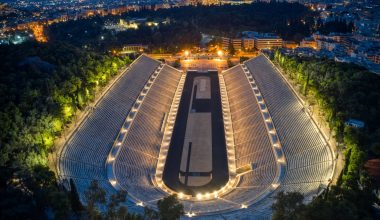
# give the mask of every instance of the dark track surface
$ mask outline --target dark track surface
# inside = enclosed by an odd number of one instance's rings
[[[226,184],[229,178],[228,169],[224,130],[219,83],[217,72],[199,73],[201,72],[192,72],[187,74],[186,79],[177,116],[166,162],[163,175],[163,180],[167,186],[176,191],[194,195],[194,196],[198,193],[211,192],[220,188]],[[191,98],[191,94],[193,85],[193,79],[198,76],[206,76],[210,77],[211,83],[211,99],[207,100],[198,100],[194,99],[193,108],[198,112],[211,112],[212,122],[212,173],[212,179],[207,185],[195,187],[186,186],[179,181],[179,176],[182,152]]]

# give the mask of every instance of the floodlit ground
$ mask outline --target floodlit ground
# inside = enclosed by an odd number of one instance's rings
[[[184,70],[190,70],[195,69],[199,71],[206,71],[212,69],[223,70],[228,68],[227,61],[228,60],[222,59],[196,59],[191,58],[187,59],[181,60],[181,68]]]

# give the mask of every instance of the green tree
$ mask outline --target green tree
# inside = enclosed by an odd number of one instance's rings
[[[273,215],[272,219],[275,220],[293,220],[298,219],[298,216],[300,212],[304,207],[303,202],[304,198],[303,195],[297,192],[291,192],[285,193],[281,191],[275,197],[276,201],[272,206],[273,211]]]
[[[180,61],[179,59],[176,59],[173,64],[173,67],[178,68],[182,67],[181,66]]]
[[[294,78],[300,87],[306,89],[307,99],[308,103],[316,103],[323,114],[320,114],[329,125],[335,136],[336,140],[344,144],[345,166],[336,186],[331,188],[323,197],[318,198],[305,207],[301,212],[296,212],[296,218],[301,219],[373,219],[372,204],[376,201],[373,192],[376,188],[373,183],[373,179],[369,176],[363,166],[366,159],[375,156],[368,153],[371,149],[375,153],[380,134],[379,125],[372,122],[380,120],[379,114],[373,113],[380,110],[378,103],[380,92],[378,85],[380,81],[380,77],[355,65],[337,63],[330,60],[283,55],[279,50],[274,53],[274,60],[284,71],[288,75],[297,74]],[[350,117],[365,121],[365,127],[359,129],[344,125]]]
[[[106,199],[105,197],[106,193],[104,189],[101,188],[98,184],[97,180],[93,180],[90,185],[89,187],[84,193],[87,205],[86,210],[87,210],[88,218],[92,220],[93,219],[100,217],[100,213],[96,206],[98,205],[102,205],[106,203]]]
[[[84,208],[80,200],[79,195],[77,191],[76,186],[73,180],[74,179],[70,179],[70,199],[72,210],[73,210],[75,214],[80,215]]]
[[[60,219],[65,219],[67,216],[67,214],[70,210],[70,206],[69,199],[66,193],[59,190],[56,184],[56,180],[55,175],[48,167],[41,166],[37,166],[33,168],[33,169],[31,178],[26,179],[27,186],[30,190],[34,192],[33,196],[35,200],[37,208],[41,216],[43,216],[44,211],[49,208],[54,212],[55,218]]]
[[[112,195],[111,195],[109,203],[108,202],[107,218],[113,220],[124,215],[124,217],[127,213],[127,208],[124,206],[120,205],[120,203],[122,203],[126,201],[127,192],[125,191],[118,191],[116,194]]]
[[[157,204],[159,212],[159,217],[160,219],[171,220],[179,219],[184,213],[184,209],[183,205],[179,202],[176,195],[170,195],[158,201]]]
[[[151,220],[159,219],[158,211],[157,213],[155,210],[148,208],[150,207],[145,206],[144,209],[144,219]]]
[[[126,219],[127,215],[128,215],[128,211],[127,207],[123,206],[121,206],[117,209],[116,214],[117,219]]]
[[[56,188],[52,188],[52,190],[46,195],[50,198],[48,200],[51,207],[54,213],[54,218],[57,219],[63,219],[63,220],[68,218],[68,214],[70,213],[70,201],[68,196],[67,193]]]
[[[73,118],[78,110],[84,108],[93,98],[99,87],[105,85],[112,76],[116,75],[118,69],[123,67],[130,62],[129,58],[121,58],[83,50],[61,42],[41,44],[34,42],[29,42],[19,45],[0,46],[0,56],[4,58],[0,64],[0,102],[2,106],[0,110],[0,168],[1,172],[0,179],[0,195],[2,199],[0,203],[0,219],[19,219],[28,216],[37,219],[46,218],[46,213],[51,213],[56,218],[66,218],[70,210],[73,192],[67,192],[58,187],[57,179],[47,166],[48,162],[48,154],[54,150],[54,142],[56,138]],[[99,74],[94,71],[101,66]]]

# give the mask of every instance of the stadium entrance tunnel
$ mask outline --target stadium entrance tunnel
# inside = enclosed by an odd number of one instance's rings
[[[166,186],[175,191],[194,196],[200,193],[212,192],[221,188],[228,182],[229,176],[226,146],[220,92],[218,75],[217,71],[200,72],[194,71],[188,71],[185,82],[170,144],[163,173],[163,180]]]

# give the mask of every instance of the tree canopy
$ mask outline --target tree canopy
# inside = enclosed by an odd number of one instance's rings
[[[0,195],[2,199],[0,208],[9,218],[23,215],[27,212],[36,217],[43,215],[48,209],[52,209],[55,216],[64,216],[66,212],[61,210],[70,209],[69,197],[63,192],[59,190],[55,176],[47,167],[47,156],[54,148],[54,140],[61,135],[66,124],[72,121],[78,110],[84,110],[101,86],[105,85],[123,67],[131,61],[127,58],[123,58],[81,50],[67,44],[57,43],[39,44],[31,42],[20,45],[0,46],[0,55],[3,59],[0,63],[0,119],[0,160],[1,180]]]
[[[340,219],[359,219],[366,218],[370,219],[374,216],[372,210],[372,204],[378,201],[373,193],[376,188],[373,180],[363,166],[365,161],[370,158],[379,157],[378,151],[380,126],[380,86],[380,76],[376,75],[361,67],[351,64],[344,64],[324,59],[294,57],[284,55],[279,51],[275,51],[273,59],[290,79],[295,81],[310,105],[316,105],[322,110],[322,115],[332,131],[336,140],[344,146],[345,166],[336,186],[329,191],[322,197],[315,200],[309,205],[302,209],[302,213],[297,214],[295,219],[320,219],[321,216],[326,216],[322,219],[332,219],[336,217]],[[366,123],[364,128],[354,128],[344,123],[351,118],[361,120]],[[283,195],[278,198],[278,204],[282,204],[282,200],[287,201],[292,195]],[[275,209],[277,214],[283,216],[281,209]]]
[[[171,195],[162,199],[157,202],[157,206],[159,211],[159,219],[173,220],[180,219],[180,218],[184,213],[184,209],[183,205],[179,202],[176,195]]]

